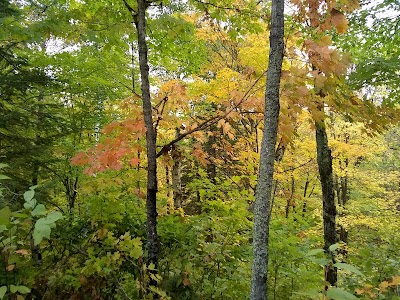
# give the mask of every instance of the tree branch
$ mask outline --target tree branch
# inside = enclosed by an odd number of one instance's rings
[[[157,158],[166,153],[169,152],[174,144],[180,141],[189,135],[195,132],[206,129],[215,124],[220,120],[225,118],[234,110],[246,101],[250,92],[253,88],[259,81],[260,79],[264,77],[264,76],[266,72],[265,70],[254,82],[246,92],[243,96],[240,101],[224,113],[225,114],[215,116],[205,121],[196,127],[188,131],[178,135],[177,137],[170,142],[163,146],[161,150],[158,152],[156,156]]]

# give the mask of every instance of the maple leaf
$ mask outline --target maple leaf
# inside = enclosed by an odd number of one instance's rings
[[[206,165],[208,164],[208,161],[207,161],[205,152],[202,149],[201,145],[200,144],[196,144],[192,147],[194,148],[193,152],[193,156],[197,159],[198,159],[201,164]]]
[[[71,164],[74,165],[78,166],[87,164],[89,160],[85,152],[78,152],[71,160]]]
[[[332,22],[336,28],[336,29],[338,33],[345,33],[348,29],[348,22],[344,14],[337,10],[333,8],[331,11],[331,18]]]
[[[139,166],[140,160],[137,158],[132,158],[130,161],[130,165],[133,167],[135,167]]]

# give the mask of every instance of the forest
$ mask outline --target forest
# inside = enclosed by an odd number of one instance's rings
[[[0,0],[0,299],[85,300],[231,300],[311,300],[400,299],[400,1],[393,0]]]

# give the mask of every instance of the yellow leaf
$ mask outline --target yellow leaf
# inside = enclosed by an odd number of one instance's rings
[[[389,285],[390,284],[386,281],[383,282],[379,284],[379,289],[382,290],[386,290],[388,287]]]
[[[18,254],[25,255],[29,255],[29,254],[28,250],[24,249],[21,249],[14,251]]]
[[[365,291],[361,289],[357,289],[356,287],[355,292],[358,296],[359,295],[363,294]]]
[[[11,264],[13,265],[8,265],[6,268],[6,270],[10,272],[11,271],[15,268],[15,264]]]
[[[319,44],[322,46],[329,46],[333,43],[332,42],[331,36],[327,35],[324,36],[320,39]]]

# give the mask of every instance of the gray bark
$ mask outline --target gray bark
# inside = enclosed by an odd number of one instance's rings
[[[273,180],[275,153],[275,148],[277,137],[278,121],[280,106],[279,102],[280,96],[280,82],[284,49],[284,0],[273,0],[271,11],[270,48],[266,87],[265,102],[264,129],[261,148],[260,163],[256,192],[254,214],[253,251],[253,259],[250,298],[252,300],[265,300],[267,296],[268,249],[269,233],[270,205]]]
[[[146,128],[146,136],[147,158],[148,162],[147,167],[147,198],[146,202],[147,224],[147,231],[148,261],[156,266],[158,265],[158,260],[159,244],[157,230],[157,213],[156,206],[157,184],[156,151],[156,141],[155,132],[152,119],[152,110],[150,94],[149,74],[148,55],[148,49],[146,39],[146,15],[145,15],[147,4],[145,0],[137,0],[138,4],[138,8],[135,23],[137,29],[138,37],[139,62],[141,78],[141,87],[143,107],[144,120]]]

